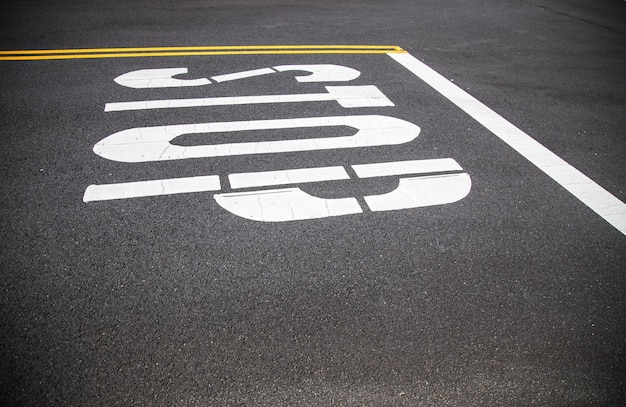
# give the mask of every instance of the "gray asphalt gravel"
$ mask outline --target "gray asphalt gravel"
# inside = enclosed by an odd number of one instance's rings
[[[0,209],[0,351],[1,405],[115,406],[618,406],[626,404],[626,237],[461,110],[386,55],[240,55],[22,61],[0,61]],[[504,117],[620,199],[626,202],[626,2],[615,0],[280,1],[181,1],[106,2],[26,1],[0,5],[0,50],[13,50],[164,46],[342,44],[399,45]],[[281,223],[250,222],[222,209],[208,192],[84,203],[83,194],[87,185],[218,174],[228,193],[228,173],[453,157],[472,178],[471,192],[455,204]],[[359,114],[388,115],[420,125],[420,138],[403,145],[128,164],[107,160],[93,153],[93,145],[112,133],[130,128],[175,124]],[[325,84],[296,82],[290,72],[206,88],[129,89],[112,80],[132,70],[187,67],[192,78],[288,64],[338,64],[362,72],[350,85],[376,85],[396,106],[346,109],[336,103],[322,102],[116,112],[104,112],[105,103],[135,100],[320,92]],[[395,189],[397,181],[387,178],[313,183],[299,186],[309,194],[330,199],[385,193]],[[216,134],[210,142],[231,142],[234,135]],[[267,131],[249,137],[278,137]],[[316,133],[303,131],[296,137],[313,137]]]

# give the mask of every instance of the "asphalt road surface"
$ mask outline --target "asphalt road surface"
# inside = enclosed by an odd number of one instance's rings
[[[626,406],[626,80],[626,2],[618,0],[230,1],[4,1],[0,7],[0,50],[0,83],[0,274],[0,402],[10,406]]]

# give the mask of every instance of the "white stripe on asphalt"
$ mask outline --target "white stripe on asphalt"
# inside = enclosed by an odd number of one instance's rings
[[[402,65],[464,111],[559,184],[626,236],[626,205],[621,201],[585,175],[488,107],[432,69],[408,53],[387,53],[390,57]]]
[[[471,189],[471,177],[466,173],[455,174],[428,176],[422,176],[406,178],[400,178],[398,186],[395,190],[385,194],[366,196],[364,198],[369,208],[373,211],[386,211],[430,206],[437,205],[442,205],[458,201],[468,195]]]
[[[262,154],[367,147],[404,144],[413,140],[420,134],[420,128],[412,123],[393,117],[376,115],[323,117],[203,123],[127,129],[108,136],[94,145],[93,151],[100,156],[110,160],[124,162],[144,162],[256,154]],[[290,129],[343,126],[359,129],[354,135],[318,138],[311,138],[209,145],[182,146],[171,144],[174,139],[185,134],[221,133],[258,130]]]
[[[359,165],[352,165],[352,167],[359,178],[369,178],[381,176],[401,175],[451,171],[460,171],[464,169],[453,159],[447,158],[445,159],[430,159],[406,161],[363,164]]]
[[[258,69],[227,74],[215,76],[211,77],[211,79],[217,82],[222,82],[235,80],[259,76],[276,73],[276,71],[270,68],[261,68],[263,69]]]
[[[84,194],[83,201],[87,202],[153,196],[196,192],[213,191],[219,191],[221,188],[219,176],[215,175],[203,176],[145,181],[111,184],[95,185],[88,186]]]
[[[293,71],[305,71],[311,73],[308,75],[303,75],[295,77],[298,82],[308,83],[313,82],[327,82],[350,81],[359,77],[361,72],[355,69],[339,65],[323,64],[314,64],[312,65],[287,65],[275,66],[272,68],[280,72]]]
[[[315,182],[337,180],[345,180],[350,178],[343,167],[337,166],[335,167],[329,167],[307,168],[262,172],[229,174],[228,176],[231,188],[235,189],[253,187],[266,186],[285,185],[299,183]]]
[[[221,207],[238,216],[252,220],[268,222],[279,222],[323,218],[351,214],[362,213],[362,209],[355,198],[324,199],[310,195],[298,188],[281,189],[221,194],[214,195],[214,199]]]
[[[107,103],[104,110],[107,112],[116,111],[197,107],[225,106],[238,105],[307,102],[326,101],[335,101],[345,108],[364,107],[382,107],[395,105],[375,86],[369,84],[364,86],[327,86],[327,93],[294,94],[278,95],[265,95],[199,98],[185,99],[151,100]]]
[[[187,74],[188,68],[166,68],[164,69],[148,69],[133,71],[119,76],[114,79],[115,82],[126,87],[139,89],[144,88],[184,87],[195,86],[203,86],[211,83],[208,79],[204,78],[194,79],[177,79],[172,77],[176,75]]]

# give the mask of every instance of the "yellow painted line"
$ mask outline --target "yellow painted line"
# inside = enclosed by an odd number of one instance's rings
[[[276,55],[281,54],[285,55],[290,54],[382,54],[406,52],[407,51],[391,51],[373,50],[369,51],[349,50],[321,50],[317,51],[307,50],[298,50],[284,51],[277,50],[273,51],[250,51],[230,52],[226,51],[188,52],[164,52],[142,53],[123,53],[101,54],[52,55],[7,56],[0,57],[0,61],[4,60],[8,61],[41,60],[78,59],[118,58],[143,57],[158,57],[181,56],[223,55]]]
[[[164,51],[217,51],[240,50],[273,50],[277,49],[282,50],[301,49],[312,50],[335,49],[380,49],[402,51],[401,47],[388,45],[277,45],[273,46],[265,45],[247,45],[242,46],[201,46],[179,47],[154,47],[132,48],[101,48],[79,49],[38,50],[26,50],[0,51],[0,54],[46,54],[69,53],[102,53],[125,52],[141,52]]]
[[[371,54],[404,53],[403,49],[397,46],[363,45],[279,45],[275,46],[207,46],[185,47],[158,47],[136,48],[103,48],[81,49],[33,50],[0,51],[0,60],[22,61],[28,60],[79,59],[115,58],[148,57],[191,56],[216,55],[268,55],[291,54]]]

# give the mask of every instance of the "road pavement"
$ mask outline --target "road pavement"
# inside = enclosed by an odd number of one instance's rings
[[[13,52],[0,54],[1,179],[0,300],[0,396],[3,405],[348,406],[617,406],[626,403],[626,238],[624,228],[626,192],[626,63],[626,3],[617,0],[441,1],[186,1],[109,2],[31,1],[0,5],[0,49]],[[66,50],[46,53],[23,50]]]

